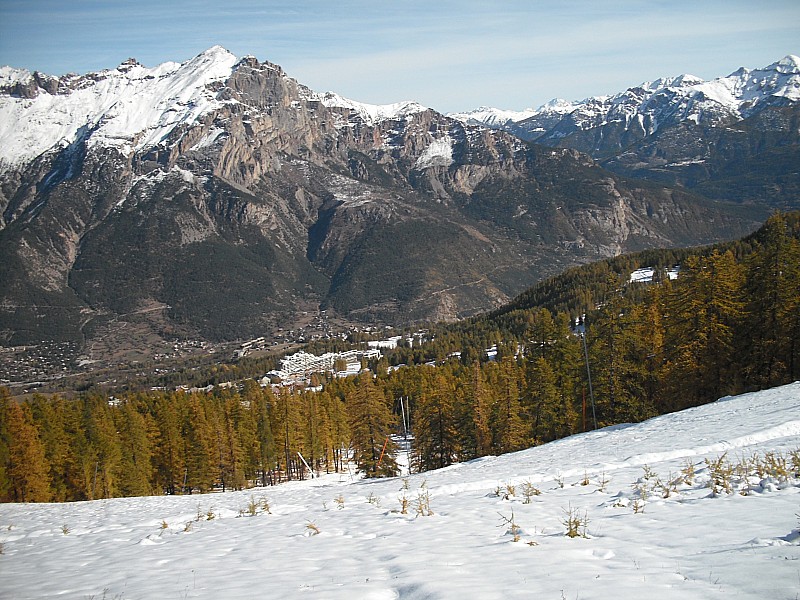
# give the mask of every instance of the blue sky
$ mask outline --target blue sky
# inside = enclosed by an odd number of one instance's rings
[[[238,56],[252,55],[281,65],[289,75],[318,91],[334,91],[361,102],[380,103],[414,100],[443,112],[472,109],[482,105],[513,109],[538,106],[555,96],[571,100],[615,92],[657,77],[690,73],[707,79],[728,74],[740,66],[763,67],[789,54],[800,54],[800,2],[796,0],[607,0],[506,1],[502,2],[433,0],[245,1],[175,0],[0,0],[0,64],[59,74],[112,68],[132,56],[148,67],[170,60],[182,62],[218,43]]]

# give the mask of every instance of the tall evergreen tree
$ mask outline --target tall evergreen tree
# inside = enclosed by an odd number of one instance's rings
[[[800,241],[790,235],[785,217],[780,213],[770,218],[763,229],[763,244],[752,254],[747,262],[747,318],[740,344],[746,352],[746,377],[748,388],[763,388],[794,380],[800,373],[800,362],[798,358],[800,324]]]
[[[493,445],[495,452],[504,453],[523,449],[529,446],[530,442],[522,416],[522,409],[520,401],[520,395],[521,373],[514,357],[507,354],[496,366],[496,400],[493,406]]]
[[[152,491],[153,472],[151,459],[152,451],[148,434],[148,427],[144,416],[137,409],[137,403],[135,399],[126,400],[117,412],[118,429],[120,438],[121,456],[119,467],[119,493],[124,496],[136,496],[149,495]]]
[[[184,486],[184,480],[188,475],[185,457],[184,430],[182,426],[186,421],[184,411],[186,406],[183,393],[157,396],[152,406],[155,412],[155,420],[158,430],[158,443],[154,451],[155,474],[156,486],[168,494],[182,493]]]
[[[667,366],[668,378],[675,403],[672,408],[678,409],[714,400],[734,390],[739,377],[734,360],[734,331],[743,318],[743,301],[742,296],[743,272],[730,251],[721,254],[715,250],[709,257],[690,256],[683,266],[680,277],[668,302],[668,312],[671,323],[666,344],[671,350]]]
[[[6,401],[3,408],[5,427],[8,437],[8,455],[6,469],[9,487],[9,499],[15,502],[45,502],[51,499],[49,480],[49,468],[46,461],[45,450],[33,421],[29,406],[25,404],[21,405],[12,401]]]
[[[571,415],[566,412],[562,402],[561,395],[556,385],[556,377],[549,363],[541,356],[533,356],[528,359],[525,379],[524,410],[527,422],[530,428],[530,437],[534,444],[538,444],[556,439],[563,436],[565,431],[569,431]]]
[[[119,477],[122,454],[113,413],[104,397],[95,396],[86,399],[86,410],[88,441],[95,459],[95,466],[92,482],[90,499],[115,497],[119,491]]]
[[[393,476],[397,474],[396,448],[391,436],[394,431],[394,418],[381,390],[377,389],[370,372],[364,372],[357,378],[354,391],[347,399],[354,460],[367,477],[378,477]]]
[[[289,480],[300,477],[299,458],[297,453],[301,450],[300,446],[301,430],[301,417],[298,399],[295,394],[282,388],[278,393],[276,399],[275,422],[274,430],[278,438],[278,444],[279,450],[278,457],[280,468]]]
[[[277,454],[276,441],[273,432],[271,413],[274,409],[274,397],[268,388],[260,394],[254,395],[251,401],[251,410],[256,420],[257,452],[257,463],[262,485],[275,484],[274,475],[277,466]]]
[[[75,445],[69,435],[70,427],[68,423],[69,413],[65,401],[58,397],[48,398],[39,395],[35,395],[28,403],[35,423],[45,450],[46,459],[50,469],[49,473],[52,495],[52,500],[58,502],[82,499],[75,496],[73,488],[75,477]]]
[[[441,369],[431,369],[426,378],[423,392],[417,400],[416,423],[415,466],[421,471],[448,466],[453,463],[458,454],[458,430],[456,424],[457,417],[455,404],[456,392],[453,378],[445,375]]]
[[[190,493],[194,489],[205,492],[210,490],[214,482],[218,457],[214,442],[214,433],[208,421],[200,395],[192,394],[187,398],[187,409],[184,414],[183,433],[184,446],[186,491]]]

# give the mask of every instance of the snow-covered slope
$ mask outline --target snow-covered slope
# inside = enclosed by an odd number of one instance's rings
[[[0,505],[0,598],[300,598],[479,598],[660,599],[729,598],[795,599],[800,585],[799,481],[796,462],[789,476],[766,473],[766,463],[778,464],[800,448],[800,382],[768,391],[731,398],[636,425],[608,428],[506,456],[490,457],[402,479],[364,481],[345,473],[271,488],[213,495],[119,499],[59,505]],[[710,467],[719,458],[739,466],[730,477],[732,490],[712,494]],[[564,523],[568,514],[586,521],[585,537],[567,538]],[[401,511],[403,497],[409,501],[407,515]]]
[[[745,118],[757,112],[767,105],[800,101],[800,57],[789,55],[762,69],[741,68],[728,76],[706,81],[691,75],[685,75],[646,82],[611,96],[591,97],[578,102],[554,100],[534,110],[515,112],[483,107],[474,111],[449,115],[468,123],[509,130],[530,139],[555,140],[568,136],[574,130],[584,131],[618,122],[637,129],[648,135],[653,134],[662,124],[688,121],[713,123]]]

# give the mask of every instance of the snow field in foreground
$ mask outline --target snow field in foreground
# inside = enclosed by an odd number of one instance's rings
[[[365,481],[345,474],[226,494],[116,499],[66,504],[0,504],[0,598],[332,598],[336,599],[447,598],[642,598],[747,598],[796,599],[800,590],[800,482],[790,460],[800,447],[800,382],[768,391],[740,396],[634,425],[609,428],[508,455],[486,458],[404,478]],[[565,536],[568,513],[578,520],[578,538]],[[717,494],[708,486],[716,473]],[[781,459],[787,459],[787,472],[781,475]],[[407,497],[407,515],[400,512]]]

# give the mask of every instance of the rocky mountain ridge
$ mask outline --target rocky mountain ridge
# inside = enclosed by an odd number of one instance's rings
[[[792,54],[768,66],[758,69],[741,68],[726,76],[708,82],[689,74],[647,82],[610,96],[593,97],[577,102],[555,100],[535,110],[513,112],[483,107],[475,111],[450,115],[464,122],[507,131],[524,139],[549,146],[572,148],[589,154],[607,168],[620,174],[688,187],[713,198],[769,204],[779,208],[798,208],[797,193],[800,183],[796,169],[785,168],[800,161],[798,123],[800,112],[800,58]],[[758,173],[757,179],[743,181],[743,173]]]
[[[684,191],[626,179],[601,168],[588,156],[574,150],[532,145],[507,133],[469,125],[411,102],[378,107],[312,91],[285,74],[279,66],[250,57],[238,59],[218,46],[184,63],[166,63],[150,70],[131,60],[103,73],[57,78],[2,68],[0,76],[0,339],[5,345],[67,339],[89,347],[94,340],[120,334],[135,322],[159,337],[199,336],[209,339],[233,339],[261,334],[290,321],[301,302],[317,303],[352,319],[393,323],[454,318],[496,306],[531,283],[575,263],[653,246],[698,244],[736,237],[753,229],[765,213],[710,202]]]
[[[614,95],[590,97],[581,101],[552,100],[537,109],[514,111],[484,107],[472,111],[448,114],[466,123],[507,130],[524,139],[548,144],[583,131],[592,130],[615,123],[621,123],[643,135],[653,135],[658,129],[686,121],[723,124],[728,121],[745,119],[770,106],[783,106],[800,100],[800,57],[789,55],[763,69],[749,69],[742,67],[729,75],[709,81],[687,74],[645,82]],[[583,149],[593,156],[600,149],[597,145]]]

